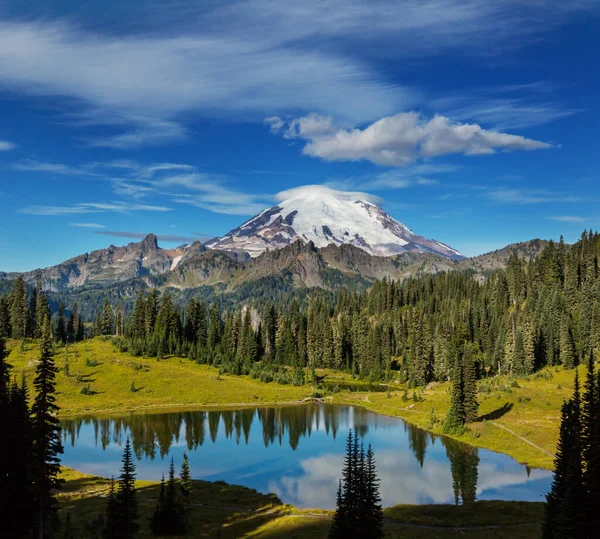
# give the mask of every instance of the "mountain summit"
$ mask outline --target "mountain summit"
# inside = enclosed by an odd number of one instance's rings
[[[438,254],[450,259],[458,260],[464,258],[459,252],[442,243],[419,236],[406,226],[393,218],[373,202],[373,197],[360,192],[344,192],[316,185],[292,189],[279,194],[280,203],[273,207],[265,210],[221,238],[217,238],[206,244],[211,249],[245,251],[254,257],[269,249],[280,249],[299,239],[307,243],[312,241],[317,247],[324,247],[330,244],[338,245],[349,244],[356,246],[373,255],[390,256],[406,252],[428,252]]]

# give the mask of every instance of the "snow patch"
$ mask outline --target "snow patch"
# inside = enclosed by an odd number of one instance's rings
[[[183,255],[175,256],[170,267],[170,271],[173,271],[177,266],[183,257]]]

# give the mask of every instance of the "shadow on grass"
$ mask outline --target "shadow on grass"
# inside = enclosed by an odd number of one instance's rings
[[[507,402],[501,407],[477,418],[477,421],[483,421],[498,420],[512,410],[513,406],[513,403],[509,403]]]

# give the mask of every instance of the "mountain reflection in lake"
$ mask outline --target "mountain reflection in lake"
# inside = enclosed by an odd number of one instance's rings
[[[313,404],[297,406],[139,415],[107,419],[87,418],[62,421],[65,450],[63,464],[81,471],[107,477],[118,474],[123,443],[130,435],[137,460],[137,478],[159,480],[168,468],[167,455],[174,457],[178,468],[184,450],[188,450],[194,479],[221,480],[254,488],[262,492],[274,492],[285,502],[301,507],[333,508],[343,460],[345,439],[350,428],[355,429],[367,445],[371,443],[375,452],[384,506],[406,503],[467,503],[479,499],[541,501],[550,488],[551,472],[523,467],[508,456],[474,448],[411,426],[399,419],[382,416],[358,407]]]

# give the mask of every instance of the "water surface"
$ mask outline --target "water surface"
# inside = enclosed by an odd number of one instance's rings
[[[253,488],[265,493],[274,492],[285,502],[301,507],[333,508],[344,455],[345,440],[350,428],[357,431],[366,445],[371,443],[375,453],[384,507],[398,504],[459,503],[488,499],[542,501],[549,490],[552,474],[548,471],[526,468],[508,456],[468,446],[447,438],[437,436],[412,426],[399,419],[380,415],[358,407],[323,404],[216,411],[201,411],[138,415],[106,419],[88,418],[62,421],[65,450],[63,464],[81,471],[107,477],[118,475],[124,442],[127,436],[131,437],[137,460],[137,474],[140,479],[158,480],[167,472],[171,455],[179,468],[184,450],[188,450],[193,478],[197,479],[220,480]]]

